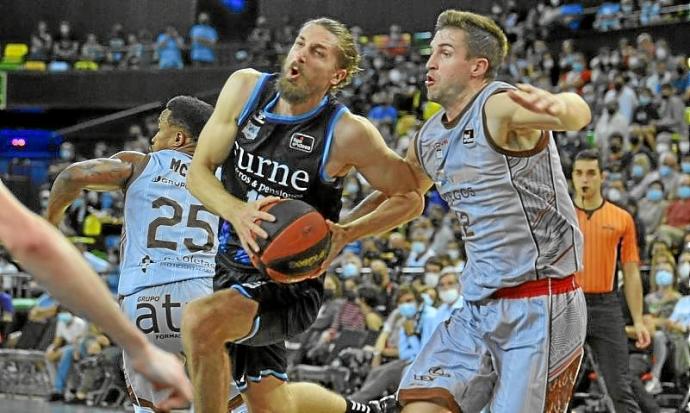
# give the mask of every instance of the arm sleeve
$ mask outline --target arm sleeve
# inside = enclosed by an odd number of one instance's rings
[[[626,211],[625,216],[625,230],[623,235],[621,253],[621,261],[623,264],[630,263],[639,263],[639,256],[636,231],[634,222],[631,216]]]

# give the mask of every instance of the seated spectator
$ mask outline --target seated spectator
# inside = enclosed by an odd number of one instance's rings
[[[610,136],[616,134],[622,137],[624,141],[627,140],[629,129],[629,122],[623,113],[619,111],[619,104],[615,101],[611,101],[606,104],[606,109],[601,114],[595,126],[594,133],[596,143],[600,150],[602,159],[607,159],[609,154]]]
[[[661,6],[658,1],[648,0],[643,0],[640,5],[641,11],[640,9],[639,20],[641,25],[646,26],[658,22],[661,18],[660,16]]]
[[[108,41],[107,63],[113,67],[120,67],[124,57],[126,49],[123,27],[121,24],[117,23],[112,26],[110,37]]]
[[[409,47],[409,42],[405,39],[401,30],[400,26],[395,24],[390,26],[389,33],[383,46],[384,51],[387,55],[391,57],[400,56],[407,54]]]
[[[624,137],[619,133],[615,132],[609,135],[609,144],[608,151],[606,151],[606,157],[603,161],[604,168],[613,171],[623,173],[628,170],[631,160],[632,160],[628,152],[624,150]],[[621,179],[625,179],[626,177],[622,175]]]
[[[653,94],[651,90],[647,88],[642,88],[639,95],[639,104],[633,114],[633,123],[641,125],[649,125],[654,123],[660,119],[659,110],[657,103],[654,100]]]
[[[681,253],[678,259],[678,264],[676,268],[679,287],[679,290],[685,295],[690,295],[690,249],[688,251]]]
[[[77,60],[79,52],[79,46],[76,40],[72,36],[70,23],[66,21],[61,21],[59,27],[59,33],[53,45],[53,49],[52,60],[71,62]]]
[[[48,401],[57,401],[64,400],[64,393],[66,382],[74,360],[74,353],[79,343],[79,339],[87,333],[88,323],[84,320],[75,316],[68,312],[62,312],[58,314],[58,322],[55,337],[53,342],[48,348],[45,355],[48,366],[53,372],[54,381],[52,393],[49,397]]]
[[[130,33],[127,37],[127,43],[125,47],[126,51],[122,60],[122,67],[126,67],[134,69],[137,69],[141,67],[142,58],[144,53],[144,45],[139,41],[135,33]]]
[[[86,42],[82,46],[80,59],[85,60],[92,61],[100,64],[105,58],[105,48],[100,44],[98,42],[96,35],[93,33],[88,33]]]
[[[32,60],[49,61],[53,47],[53,40],[52,36],[48,31],[47,23],[42,20],[38,22],[37,30],[31,34],[31,41],[28,59]]]
[[[621,19],[622,15],[621,10],[621,4],[607,2],[599,6],[593,26],[596,30],[603,31],[619,30],[622,28],[621,23]]]
[[[385,309],[384,313],[387,314],[393,310],[395,306],[394,300],[397,295],[398,286],[391,280],[390,269],[382,259],[375,259],[370,262],[370,270],[371,270],[369,283],[373,285],[377,288],[383,291],[383,295],[379,298],[379,306],[381,306]]]
[[[176,29],[172,26],[168,26],[165,32],[159,35],[156,42],[156,46],[159,57],[159,69],[179,69],[183,68],[183,64],[181,51],[184,47],[183,39],[180,37]]]
[[[647,192],[649,185],[653,182],[661,182],[666,194],[672,194],[676,193],[680,176],[677,171],[678,167],[676,156],[670,152],[662,152],[659,157],[659,168],[647,174],[636,186],[631,189],[630,194],[634,199],[640,199]]]
[[[453,267],[451,267],[443,270],[437,288],[438,296],[441,302],[440,306],[437,307],[437,311],[435,319],[435,324],[437,325],[449,319],[454,310],[463,307],[464,301],[461,295],[461,287],[459,281],[458,276]]]
[[[216,30],[210,24],[209,14],[201,12],[198,17],[197,24],[191,27],[189,35],[191,43],[190,59],[195,66],[206,65],[210,65],[216,63],[215,49],[215,45],[218,40],[218,36]]]
[[[156,48],[153,39],[153,35],[149,31],[145,30],[140,30],[138,34],[138,39],[141,45],[141,54],[139,57],[138,68],[148,68],[154,63],[155,59]]]
[[[397,121],[398,113],[396,108],[392,104],[393,99],[390,93],[380,92],[372,97],[374,105],[368,113],[367,115],[368,119],[377,124],[385,123],[389,125],[394,125]]]
[[[662,223],[658,230],[660,234],[673,242],[673,245],[679,245],[684,234],[690,227],[690,174],[684,174],[680,176],[678,188],[676,192],[676,196],[670,201],[664,215]]]
[[[389,267],[396,268],[403,266],[407,258],[408,253],[408,249],[404,235],[398,232],[391,232],[388,237],[388,241],[381,256],[386,262]]]
[[[688,124],[685,118],[685,104],[680,96],[676,96],[674,87],[669,83],[664,83],[661,88],[661,103],[659,107],[660,118],[656,123],[657,131],[678,134],[683,138],[688,139]]]
[[[401,286],[395,299],[397,307],[389,316],[374,348],[374,356],[372,360],[372,368],[359,391],[350,396],[353,400],[363,402],[381,397],[386,393],[391,394],[396,390],[405,368],[413,361],[420,349],[422,336],[430,335],[433,328],[434,309],[425,305],[412,287],[408,285]]]
[[[618,110],[625,118],[627,128],[632,120],[632,117],[634,110],[637,106],[637,97],[635,92],[631,86],[626,81],[622,74],[614,76],[613,88],[609,89],[604,96],[604,103],[608,104],[609,102],[616,101],[618,105]],[[627,130],[624,134],[620,131],[624,136],[627,136]]]
[[[666,210],[668,206],[664,189],[664,184],[660,181],[654,181],[648,186],[645,198],[641,199],[639,202],[638,216],[645,227],[646,235],[653,235],[662,222]]]

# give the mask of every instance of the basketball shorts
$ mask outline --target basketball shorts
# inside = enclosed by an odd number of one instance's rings
[[[493,413],[507,413],[564,412],[568,404],[580,364],[586,331],[587,314],[583,292],[578,288],[567,292],[523,298],[492,298],[475,302],[466,302],[462,308],[456,310],[448,320],[438,326],[402,379],[398,395],[400,402],[406,404],[415,401],[429,401],[445,406],[454,412],[473,413],[480,412],[487,405]]]
[[[186,280],[157,286],[149,287],[121,299],[121,309],[125,314],[147,337],[149,341],[158,347],[174,354],[182,354],[183,348],[180,331],[183,310],[189,301],[212,294],[213,290],[211,277]],[[124,353],[124,369],[132,400],[142,406],[147,407],[160,401],[167,393],[158,393],[145,378],[131,368],[130,358]]]
[[[292,284],[277,283],[255,270],[241,270],[218,265],[214,285],[215,291],[231,287],[246,297],[258,302],[259,308],[249,335],[227,345],[231,363],[234,381],[240,391],[246,391],[249,382],[259,383],[264,377],[271,376],[287,382],[287,354],[285,340],[301,333],[310,327],[316,318],[323,300],[323,282],[320,278],[307,280]]]

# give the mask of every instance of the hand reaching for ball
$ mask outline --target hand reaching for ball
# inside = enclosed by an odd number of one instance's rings
[[[267,212],[260,210],[264,207],[280,200],[280,198],[271,196],[250,202],[239,202],[234,206],[232,215],[228,217],[223,217],[231,223],[241,242],[242,246],[248,254],[259,252],[259,247],[255,239],[258,236],[265,239],[269,235],[260,227],[260,221],[267,221],[271,222],[275,221],[275,217]]]

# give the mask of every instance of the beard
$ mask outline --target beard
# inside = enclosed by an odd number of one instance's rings
[[[286,70],[283,70],[276,85],[277,90],[285,101],[295,104],[305,102],[310,95],[310,91],[307,87],[298,85],[299,81],[303,79],[304,75],[300,72],[300,76],[295,83],[290,81],[286,78]]]

